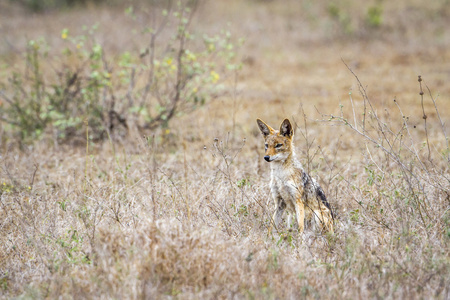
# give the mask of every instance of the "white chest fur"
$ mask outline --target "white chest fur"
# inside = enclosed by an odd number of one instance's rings
[[[295,173],[293,169],[287,168],[289,169],[284,168],[281,164],[272,164],[271,173],[271,181],[270,185],[274,200],[281,198],[284,200],[287,209],[293,211],[295,210],[295,205],[296,197],[299,193],[298,192],[299,187],[296,184],[294,179]]]

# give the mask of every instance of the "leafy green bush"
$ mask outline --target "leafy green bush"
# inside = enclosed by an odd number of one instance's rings
[[[67,141],[76,138],[84,138],[87,124],[89,125],[89,138],[100,140],[118,131],[125,132],[131,125],[143,133],[161,126],[167,127],[170,120],[175,116],[192,111],[219,94],[218,86],[221,70],[236,71],[241,65],[234,64],[235,52],[230,33],[225,31],[219,35],[211,36],[203,35],[201,43],[195,43],[196,36],[190,33],[188,29],[192,19],[195,6],[188,6],[180,2],[174,8],[170,7],[161,11],[161,22],[155,28],[143,28],[141,37],[149,40],[148,46],[137,53],[126,51],[113,59],[108,56],[104,48],[95,39],[96,27],[89,29],[85,28],[85,34],[80,36],[71,36],[68,29],[62,29],[61,36],[67,46],[56,59],[48,56],[49,47],[43,40],[37,41],[31,40],[28,44],[26,56],[27,67],[24,73],[14,73],[8,84],[0,85],[0,97],[4,99],[5,105],[0,106],[0,118],[21,141],[27,142],[41,138],[46,133],[59,141]],[[47,73],[49,63],[53,66],[53,61],[60,61],[54,77]],[[126,11],[131,17],[135,17],[132,6]]]
[[[82,129],[85,122],[89,123],[94,130],[94,136],[97,138],[102,136],[102,128],[103,108],[99,100],[101,90],[106,83],[93,76],[85,78],[80,73],[63,66],[56,74],[56,79],[52,80],[46,77],[42,69],[42,64],[47,58],[48,47],[43,40],[38,41],[30,40],[27,47],[26,58],[27,67],[24,74],[15,73],[9,80],[8,94],[1,92],[2,98],[6,100],[6,105],[0,107],[0,111],[3,121],[9,124],[9,127],[21,141],[28,141],[41,138],[44,132],[49,129],[60,140],[72,137]],[[99,61],[100,57],[96,53],[94,47],[91,54],[91,62]]]

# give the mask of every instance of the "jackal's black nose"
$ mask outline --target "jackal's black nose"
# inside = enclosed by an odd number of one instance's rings
[[[268,156],[264,156],[264,159],[268,162],[270,162],[270,156],[266,155]]]

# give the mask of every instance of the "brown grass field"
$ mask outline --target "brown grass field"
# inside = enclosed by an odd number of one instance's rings
[[[197,109],[181,111],[166,126],[145,131],[129,124],[128,130],[103,140],[87,139],[83,133],[66,142],[56,141],[49,129],[39,140],[21,143],[6,122],[0,122],[0,297],[19,299],[324,299],[450,299],[450,167],[448,139],[450,126],[450,3],[444,0],[422,1],[314,1],[213,0],[200,2],[190,25],[191,32],[211,35],[228,30],[233,41],[246,40],[236,51],[242,70],[227,72],[216,58],[221,71],[216,95]],[[50,78],[61,61],[60,54],[65,42],[60,33],[65,27],[71,35],[81,34],[83,26],[99,25],[94,36],[108,55],[109,64],[114,66],[121,52],[137,53],[149,41],[123,11],[131,4],[102,4],[32,13],[13,1],[1,1],[0,6],[0,92],[11,95],[7,79],[26,69],[24,58],[27,40],[43,37],[52,48],[40,64]],[[270,168],[264,160],[264,142],[256,123],[257,117],[276,127],[287,117],[294,122],[296,151],[304,167],[320,182],[337,216],[334,235],[308,231],[301,235],[282,229],[267,236],[274,205],[269,192]],[[164,0],[151,7],[142,0],[136,8],[155,10],[165,7]],[[370,7],[382,7],[381,20],[370,14]],[[135,9],[138,23],[150,22],[139,10]],[[126,87],[112,85],[117,93]],[[0,108],[9,104],[1,97]]]

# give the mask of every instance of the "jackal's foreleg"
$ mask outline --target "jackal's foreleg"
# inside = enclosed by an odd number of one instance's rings
[[[278,230],[278,227],[282,219],[282,217],[286,208],[286,204],[281,197],[278,197],[276,200],[277,206],[273,216],[271,222],[269,229],[269,233],[270,235],[273,226],[275,226],[275,229]]]
[[[299,234],[303,233],[304,229],[305,219],[305,206],[300,197],[296,202],[295,209],[296,216],[298,225],[298,230]]]

